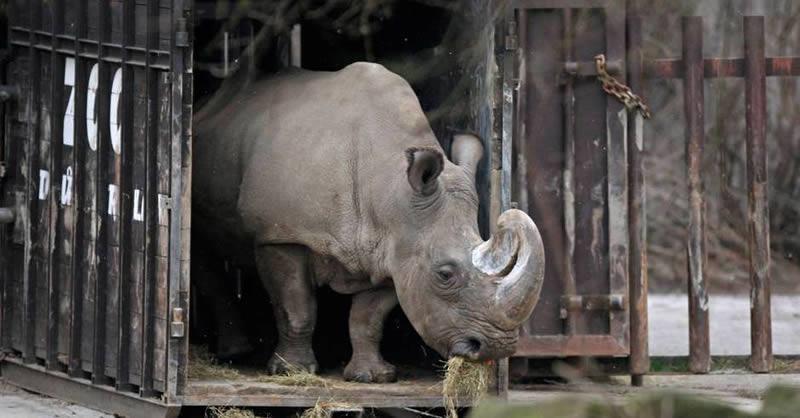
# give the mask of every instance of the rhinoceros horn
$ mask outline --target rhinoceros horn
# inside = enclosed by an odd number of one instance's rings
[[[544,277],[545,262],[543,245],[539,231],[529,216],[520,210],[510,209],[501,214],[498,221],[496,231],[492,237],[474,248],[472,254],[472,263],[479,270],[493,279],[496,286],[493,303],[498,315],[498,326],[507,329],[516,328],[529,317],[538,300]]]

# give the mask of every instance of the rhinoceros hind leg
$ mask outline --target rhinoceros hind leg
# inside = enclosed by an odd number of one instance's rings
[[[278,332],[278,344],[268,364],[269,372],[273,374],[284,374],[297,367],[315,373],[317,369],[317,364],[312,347],[312,339],[316,322],[317,306],[314,287],[308,269],[308,248],[297,245],[271,245],[256,248],[255,254],[259,275],[271,299]]]
[[[380,342],[382,335],[384,320],[388,314],[398,303],[394,288],[380,288],[363,291],[354,295],[351,307],[349,322],[350,335],[353,352],[352,357],[344,372],[345,379],[351,381],[378,383],[391,382],[396,381],[396,370],[394,366],[384,361],[380,353]]]

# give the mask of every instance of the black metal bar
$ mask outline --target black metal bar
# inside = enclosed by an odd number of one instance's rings
[[[768,179],[766,140],[766,76],[764,56],[765,51],[764,16],[745,16],[744,21],[746,123],[747,176],[748,180],[748,237],[749,267],[751,286],[751,347],[750,368],[756,372],[769,372],[773,365],[771,322],[771,306],[769,218]]]
[[[109,222],[98,222],[100,226],[97,232],[98,242],[95,248],[98,260],[97,277],[95,282],[94,327],[94,337],[92,353],[92,383],[97,384],[106,384],[108,380],[106,372],[106,349],[107,293],[109,278],[109,263],[108,246],[110,242]],[[105,54],[103,42],[110,38],[109,13],[109,3],[105,0],[96,0],[98,9],[98,36],[97,53],[98,77],[99,81],[96,100],[104,104],[104,98],[108,91],[106,87],[108,79],[107,74],[108,69],[106,62],[102,58]],[[98,209],[97,218],[106,220],[108,196],[107,191],[106,176],[109,172],[106,155],[109,143],[109,139],[103,130],[97,130],[97,148],[96,205]],[[107,113],[102,105],[98,107],[97,122],[107,120]]]
[[[141,390],[141,396],[153,396],[153,390],[154,356],[155,343],[154,320],[155,310],[153,305],[155,297],[155,248],[154,241],[156,230],[156,223],[154,217],[157,191],[156,180],[156,159],[158,136],[158,92],[157,88],[158,78],[151,67],[149,58],[146,63],[146,104],[147,108],[146,125],[146,155],[145,159],[146,169],[146,179],[144,193],[146,205],[144,213],[145,233],[145,256],[144,293],[142,312],[142,335],[143,346],[141,362],[142,379]],[[158,40],[158,0],[147,0],[147,19],[146,24],[147,38],[146,42],[147,58],[151,48],[156,48]]]
[[[84,79],[85,61],[75,56],[75,112],[73,126],[74,149],[73,164],[73,170],[75,177],[72,182],[74,190],[72,200],[74,209],[72,215],[73,246],[74,250],[70,269],[72,277],[72,288],[70,293],[71,319],[70,317],[68,373],[72,376],[83,377],[82,353],[83,327],[84,308],[83,303],[85,273],[81,267],[81,261],[87,248],[84,244],[82,231],[84,226],[83,205],[83,178],[86,168],[85,161],[86,145],[82,140],[84,129],[80,129],[81,121],[85,120],[87,87]],[[80,0],[77,5],[76,34],[75,46],[77,51],[77,38],[85,35],[87,31],[87,0]]]
[[[120,258],[118,297],[118,319],[117,364],[116,387],[120,390],[131,390],[130,381],[130,349],[129,345],[131,341],[129,324],[131,312],[130,300],[131,282],[131,271],[129,267],[131,258],[131,227],[132,201],[133,191],[131,186],[133,149],[133,121],[134,69],[127,63],[129,52],[123,48],[122,55],[122,85],[120,114],[121,132],[121,167],[119,187],[119,216],[121,227],[119,244]],[[131,45],[135,44],[135,2],[131,0],[125,0],[122,4],[122,45]]]
[[[683,35],[684,87],[684,110],[687,126],[686,154],[689,186],[689,219],[687,249],[689,308],[689,336],[690,348],[689,367],[693,373],[706,373],[710,370],[708,299],[706,268],[707,261],[705,231],[705,195],[702,176],[702,167],[704,138],[703,56],[702,17],[684,17],[682,21]]]

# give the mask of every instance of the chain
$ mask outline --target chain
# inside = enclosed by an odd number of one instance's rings
[[[596,69],[598,74],[597,78],[602,84],[602,88],[606,93],[615,97],[624,104],[629,111],[637,111],[646,119],[650,118],[651,114],[649,108],[641,97],[633,93],[629,87],[619,82],[607,72],[606,65],[606,59],[604,54],[595,56]]]

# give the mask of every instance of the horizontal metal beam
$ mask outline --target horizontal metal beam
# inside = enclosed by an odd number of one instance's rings
[[[96,60],[118,63],[122,63],[123,52],[127,53],[126,64],[144,67],[149,56],[149,66],[154,69],[165,70],[170,70],[170,51],[153,49],[148,50],[143,47],[131,46],[124,46],[120,44],[107,42],[99,42],[95,40],[65,35],[54,36],[48,32],[34,31],[35,39],[31,42],[29,29],[18,27],[11,27],[10,43],[15,46],[22,47],[32,47],[38,50],[49,52],[53,51],[62,54]],[[103,55],[99,57],[98,52],[99,45],[103,48]]]
[[[620,5],[620,0],[514,0],[512,3],[512,7],[522,9],[563,9],[586,8],[603,8]]]
[[[4,381],[31,391],[100,410],[117,415],[132,418],[156,418],[160,417],[169,418],[177,417],[180,410],[180,405],[162,403],[151,399],[142,398],[135,395],[117,391],[112,388],[94,385],[88,380],[72,378],[61,372],[48,371],[42,366],[26,364],[21,364],[10,357],[0,362],[0,373],[3,377]]]
[[[745,63],[744,58],[705,58],[703,62],[704,78],[731,77],[745,77]],[[644,64],[645,77],[652,78],[683,78],[683,64],[680,58],[648,60]],[[767,76],[800,76],[800,57],[770,57],[765,59]]]
[[[521,338],[513,357],[561,357],[582,356],[605,357],[616,357],[627,356],[631,350],[611,335],[548,335],[546,336],[528,336]]]

